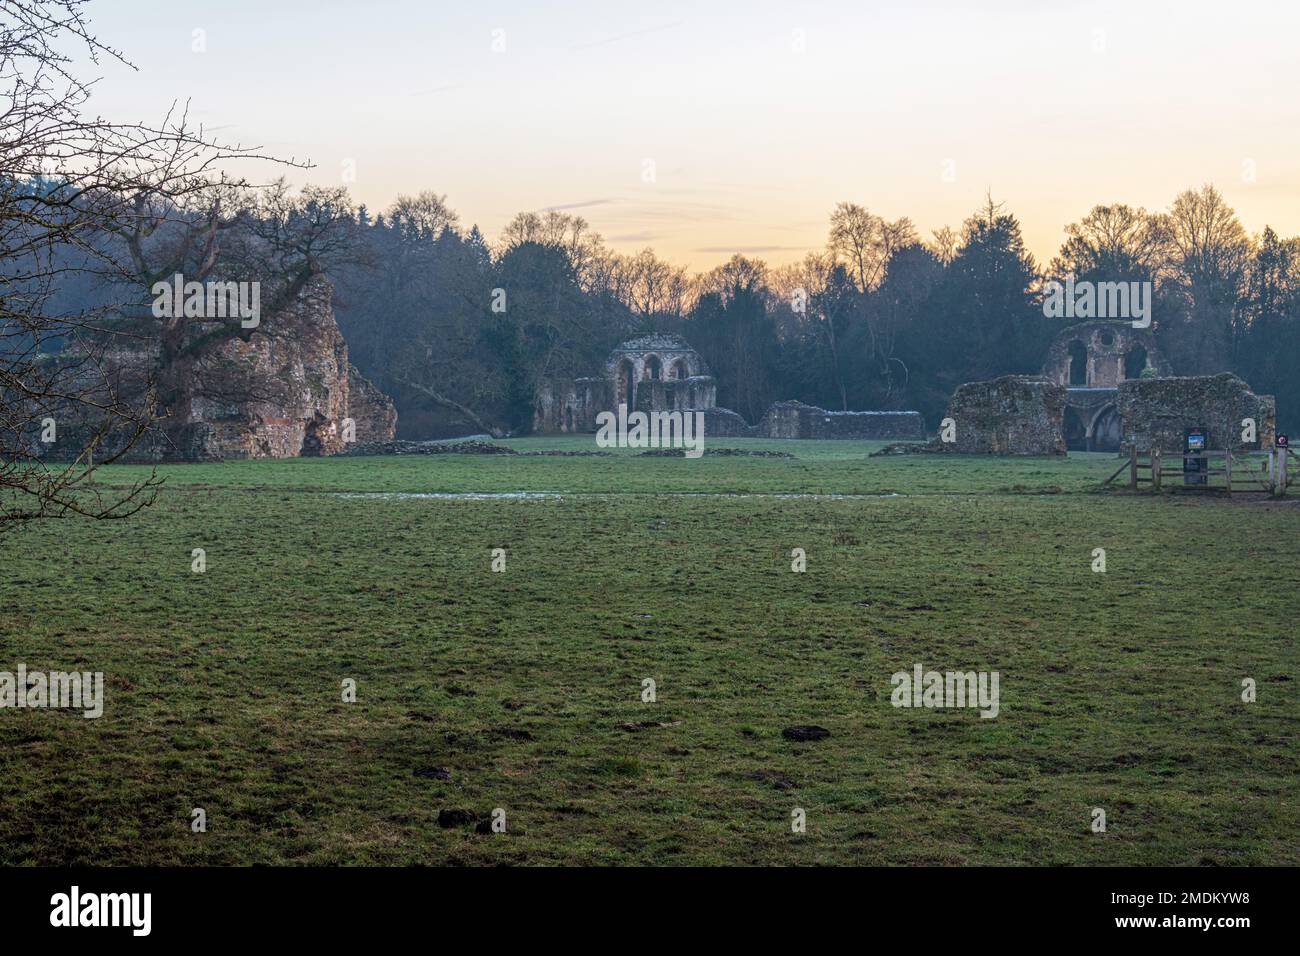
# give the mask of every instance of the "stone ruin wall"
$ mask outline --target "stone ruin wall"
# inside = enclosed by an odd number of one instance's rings
[[[715,407],[704,410],[704,434],[706,445],[711,438],[728,437],[763,437],[754,426],[749,425],[740,414],[727,408]]]
[[[1114,387],[1126,379],[1126,360],[1131,352],[1137,357],[1144,353],[1144,365],[1160,376],[1172,375],[1173,370],[1162,354],[1151,331],[1147,329],[1134,329],[1130,323],[1105,320],[1081,323],[1062,330],[1053,341],[1044,359],[1042,377],[1062,385],[1071,386],[1071,345],[1075,342],[1082,344],[1086,356],[1084,381],[1075,385],[1096,388]]]
[[[597,429],[596,417],[601,411],[614,409],[614,383],[604,378],[587,377],[575,379],[553,379],[544,381],[539,387],[534,413],[534,431],[541,433],[594,433]]]
[[[347,347],[333,315],[331,285],[324,278],[314,282],[299,300],[279,315],[262,319],[267,334],[255,334],[247,341],[230,338],[216,356],[207,360],[195,378],[208,385],[220,381],[222,393],[240,398],[219,397],[194,389],[185,423],[168,423],[171,442],[156,425],[138,440],[124,456],[123,461],[212,460],[332,455],[344,450],[344,419],[351,417],[355,421],[357,442],[390,441],[395,433],[396,411],[391,400],[350,365]],[[80,450],[94,431],[90,423],[73,421],[60,424],[60,442],[41,451],[48,460],[65,460]],[[156,357],[155,347],[133,351],[113,351],[108,358],[112,365],[138,376]],[[125,435],[108,435],[95,455],[101,461],[123,447]],[[292,327],[289,334],[274,334],[277,323]]]
[[[246,387],[229,389],[240,398],[226,401],[200,395],[193,400],[189,419],[196,425],[206,425],[206,457],[224,459],[293,457],[299,455],[333,455],[343,450],[342,422],[348,415],[348,361],[346,344],[334,321],[328,288],[321,282],[279,316],[268,317],[266,334],[254,335],[247,342],[235,337],[224,344],[222,359]],[[277,327],[292,326],[293,334],[279,335]]]
[[[678,411],[710,409],[716,407],[716,385],[712,376],[695,376],[684,379],[647,380],[639,382],[636,392],[636,411]]]
[[[638,387],[648,381],[653,381],[652,366],[658,368],[658,379],[687,378],[710,375],[709,370],[698,353],[677,336],[651,335],[626,343],[612,351],[605,364],[605,377],[616,381],[626,366]]]
[[[830,411],[796,401],[773,403],[756,428],[756,432],[760,437],[798,439],[887,440],[923,440],[925,436],[924,420],[918,411]]]
[[[348,369],[348,416],[353,419],[355,427],[355,442],[360,443],[384,442],[393,440],[396,431],[397,413],[393,400],[365,377],[349,362]]]
[[[701,376],[684,380],[653,380],[638,383],[636,411],[701,411],[704,415],[705,437],[742,437],[799,439],[886,440],[924,440],[925,434],[924,420],[918,411],[834,412],[798,402],[775,402],[757,425],[749,425],[739,413],[715,405],[716,385],[711,377]],[[605,410],[614,410],[614,384],[599,378],[544,383],[539,393],[534,422],[536,431],[547,433],[594,433],[597,429],[596,415]]]
[[[1063,431],[1066,391],[1063,385],[1037,377],[1012,375],[988,381],[965,384],[956,389],[948,405],[946,416],[955,422],[955,442],[938,444],[938,450],[958,453],[1012,455],[1065,455],[1067,451]]]
[[[1185,429],[1193,427],[1206,427],[1209,446],[1213,450],[1229,449],[1244,450],[1272,446],[1276,435],[1276,411],[1274,397],[1254,394],[1245,381],[1228,372],[1212,376],[1176,377],[1126,381],[1118,387],[1118,411],[1123,423],[1123,444],[1146,452],[1157,447],[1168,454],[1183,451]],[[1242,443],[1242,419],[1255,419],[1257,442]]]
[[[924,421],[916,411],[830,411],[795,401],[774,403],[757,425],[749,425],[737,411],[716,407],[717,385],[701,357],[679,335],[653,334],[625,343],[611,352],[601,377],[547,380],[539,387],[534,414],[534,430],[540,433],[589,433],[597,431],[596,416],[603,411],[615,411],[622,397],[632,391],[631,411],[703,411],[706,435],[717,437],[762,437],[800,439],[917,440],[925,438]]]
[[[347,345],[337,325],[332,308],[332,287],[324,279],[315,281],[302,296],[279,316],[270,316],[268,334],[252,336],[248,342],[235,338],[227,341],[221,359],[237,368],[249,386],[241,400],[230,402],[197,397],[192,404],[189,427],[195,436],[185,455],[205,459],[274,458],[336,455],[344,450],[344,419],[353,418],[358,443],[393,440],[397,414],[391,401],[349,363]],[[275,324],[292,328],[292,334],[276,335]],[[359,389],[354,403],[352,392],[354,383]]]
[[[703,411],[706,436],[725,438],[844,438],[862,440],[923,440],[927,431],[919,411],[831,411],[798,402],[775,402],[757,425],[752,425],[730,408],[718,408],[718,384],[703,360],[679,335],[655,334],[624,343],[610,354],[602,376],[586,378],[550,378],[539,386],[533,414],[533,430],[540,433],[588,433],[597,431],[597,414],[615,410],[628,392],[632,393],[630,410],[648,412],[661,411]]]

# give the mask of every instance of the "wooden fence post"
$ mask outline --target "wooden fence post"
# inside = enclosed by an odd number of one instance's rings
[[[1285,497],[1287,488],[1287,461],[1289,450],[1286,448],[1277,449],[1277,466],[1276,475],[1275,494],[1280,497]]]
[[[1162,476],[1162,451],[1158,448],[1154,448],[1151,453],[1151,462],[1153,491],[1157,493],[1161,492]]]
[[[1130,489],[1137,490],[1137,463],[1138,455],[1136,445],[1130,445]]]
[[[1225,476],[1226,490],[1229,497],[1232,493],[1232,459],[1233,457],[1231,448],[1228,448],[1225,453]]]

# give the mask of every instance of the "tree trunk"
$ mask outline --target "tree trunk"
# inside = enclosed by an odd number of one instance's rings
[[[481,430],[497,438],[503,437],[502,431],[489,425],[470,409],[465,406],[446,397],[426,386],[407,379],[398,379],[399,383],[416,391],[438,404],[457,412]]]

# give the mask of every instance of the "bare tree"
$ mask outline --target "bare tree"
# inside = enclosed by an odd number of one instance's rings
[[[1238,305],[1243,292],[1252,245],[1234,212],[1214,187],[1208,184],[1197,190],[1186,190],[1175,199],[1168,216],[1173,254],[1173,275],[1190,306],[1179,322],[1165,326],[1167,340],[1173,347],[1175,365],[1189,373],[1208,373],[1232,367],[1240,320]]]
[[[674,266],[656,256],[652,249],[646,248],[633,257],[623,259],[621,263],[624,280],[621,289],[623,302],[635,313],[646,320],[658,316],[666,316],[676,319],[682,318],[686,307],[690,283],[684,268]]]
[[[399,223],[406,227],[435,239],[447,228],[456,229],[460,217],[447,203],[447,197],[431,191],[422,191],[416,196],[398,195],[385,214],[391,223]]]
[[[1235,298],[1250,250],[1248,238],[1234,211],[1213,186],[1206,184],[1199,190],[1186,190],[1175,199],[1168,218],[1168,225],[1181,270],[1189,281],[1215,288],[1227,298]]]
[[[855,203],[840,202],[832,213],[827,247],[830,255],[837,262],[844,260],[848,273],[864,298],[875,290],[885,278],[890,260],[898,250],[918,242],[918,237],[914,224],[906,216],[891,223]],[[868,302],[864,316],[869,342],[869,355],[865,357],[876,364],[889,392],[894,390],[895,349],[898,329],[895,309],[872,307]]]
[[[724,302],[737,290],[757,291],[766,290],[768,281],[768,267],[762,260],[752,259],[736,253],[730,260],[697,278],[699,294],[714,293],[720,296]]]
[[[1141,277],[1153,281],[1164,276],[1172,251],[1172,237],[1169,217],[1121,204],[1095,206],[1082,220],[1066,227],[1067,239],[1051,266],[1051,271],[1059,276],[1072,275],[1078,278],[1101,274],[1115,280]]]
[[[840,202],[832,213],[827,250],[838,260],[843,259],[860,292],[866,292],[874,288],[883,278],[886,265],[893,251],[918,240],[912,221],[905,217],[891,223],[854,203]]]
[[[926,246],[940,263],[946,267],[952,262],[955,257],[960,238],[956,231],[946,225],[932,232],[932,241]]]
[[[846,304],[846,297],[836,287],[836,277],[845,275],[844,266],[837,264],[833,253],[814,253],[807,254],[803,260],[781,268],[774,273],[772,284],[774,296],[791,306],[792,315],[805,323],[808,330],[826,346],[831,377],[842,409],[848,409],[847,390],[842,369],[840,340],[842,328],[848,319],[851,306]]]
[[[206,283],[210,279],[258,284],[261,314],[271,318],[249,326],[225,317],[184,315],[178,308],[160,317],[145,309],[122,310],[115,331],[139,337],[156,348],[152,372],[157,403],[167,414],[163,427],[171,443],[188,423],[191,403],[199,396],[227,401],[275,400],[284,396],[280,383],[238,372],[224,359],[231,342],[294,335],[298,330],[285,311],[308,291],[309,285],[354,250],[354,211],[345,188],[307,187],[294,195],[282,179],[261,190],[245,190],[217,181],[176,200],[146,188],[133,195],[131,218],[113,229],[127,249],[131,273],[128,282],[143,291],[181,275],[186,282]]]
[[[153,476],[123,491],[108,493],[93,484],[94,468],[119,458],[161,414],[152,381],[125,387],[121,373],[106,357],[121,333],[112,319],[140,304],[139,265],[111,237],[149,234],[198,195],[227,196],[249,186],[220,172],[224,160],[267,157],[250,148],[222,146],[191,126],[185,109],[173,108],[158,125],[112,123],[84,112],[91,84],[77,76],[66,48],[76,43],[93,64],[103,58],[128,63],[120,52],[95,39],[84,13],[85,0],[0,0],[0,215],[0,529],[36,517],[76,514],[99,518],[123,518],[151,502],[158,480]],[[128,291],[125,299],[74,310],[58,305],[59,287],[81,276],[116,281]],[[76,443],[71,463],[52,468],[41,453],[41,440],[73,420],[86,425],[57,439]],[[201,257],[211,248],[213,232],[210,224],[187,237]],[[111,434],[113,445],[100,450]]]
[[[584,291],[590,291],[596,287],[594,283],[604,251],[604,242],[600,235],[590,230],[589,223],[581,217],[554,210],[548,210],[543,214],[529,212],[517,214],[503,229],[498,250],[500,254],[524,243],[531,243],[558,248],[565,252]]]

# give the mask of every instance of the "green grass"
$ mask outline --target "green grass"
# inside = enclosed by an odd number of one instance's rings
[[[1015,460],[930,455],[866,459],[867,443],[727,441],[725,445],[787,449],[798,460],[433,456],[168,466],[160,502],[129,522],[47,521],[0,536],[0,668],[101,670],[108,681],[105,715],[96,721],[65,711],[0,710],[0,863],[753,864],[1298,864],[1300,821],[1296,627],[1300,510],[1288,503],[1097,493],[1117,459],[1101,455]],[[1001,714],[892,708],[889,675],[921,662],[928,669],[999,670]],[[500,492],[556,491],[562,498],[471,500],[342,496],[333,492]],[[482,815],[505,808],[505,835],[438,827],[439,810],[461,807]],[[828,727],[830,739],[794,744],[780,733],[795,722]],[[511,441],[517,448],[591,447],[589,438]],[[142,471],[122,466],[100,472],[101,484],[127,483]],[[782,498],[768,494],[887,494],[900,497]],[[191,808],[207,809],[208,833],[190,833]],[[1092,807],[1107,810],[1107,833],[1089,832]],[[207,550],[207,573],[191,573],[191,548]],[[1240,702],[1244,677],[1258,681],[1259,702]],[[793,547],[807,549],[807,573],[790,572]],[[791,834],[792,808],[807,811],[807,834]],[[507,571],[492,574],[490,550],[507,548]],[[642,679],[656,680],[658,703],[641,703]],[[358,702],[341,702],[342,679],[358,681]],[[1107,573],[1090,571],[1095,547],[1106,548]],[[762,497],[666,496],[715,490]]]
[[[619,494],[676,493],[789,493],[850,494],[1026,491],[1033,493],[1094,490],[1120,464],[1113,455],[1091,454],[1011,460],[980,456],[905,455],[869,458],[867,454],[884,446],[883,442],[795,441],[760,439],[717,439],[706,446],[788,452],[796,459],[707,456],[687,462],[669,458],[640,457],[635,450],[613,450],[611,457],[552,457],[517,455],[414,455],[377,458],[302,459],[193,465],[163,469],[171,486],[243,489],[451,493],[468,491],[494,493],[514,491]],[[592,436],[522,439],[500,442],[521,451],[562,450],[596,451]],[[118,466],[99,473],[112,482],[140,480],[151,474],[146,466]]]

